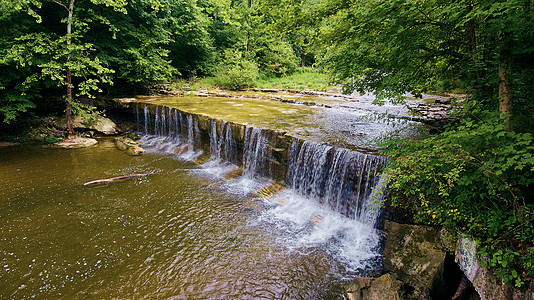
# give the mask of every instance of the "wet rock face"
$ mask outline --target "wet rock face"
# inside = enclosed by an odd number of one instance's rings
[[[82,117],[78,116],[72,121],[75,128],[80,128],[80,129],[84,128],[98,131],[106,135],[112,135],[118,133],[119,131],[115,123],[109,119],[101,116],[96,117],[96,119],[91,121],[86,122]]]
[[[443,290],[444,284],[444,267],[446,254],[437,231],[430,227],[400,224],[386,220],[385,225],[387,236],[383,252],[383,275],[377,278],[358,278],[344,286],[346,296],[352,300],[391,299],[431,299],[430,292]]]
[[[443,271],[446,253],[441,244],[438,233],[435,229],[428,227],[412,225],[407,225],[390,222],[386,222],[385,227],[387,234],[387,238],[383,254],[383,259],[384,271],[396,274],[398,278],[409,286],[406,296],[407,298],[424,299],[428,299],[430,291],[438,288],[443,285]]]

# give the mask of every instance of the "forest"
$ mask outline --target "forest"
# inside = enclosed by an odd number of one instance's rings
[[[449,92],[462,96],[456,99],[458,120],[431,134],[423,134],[417,139],[383,137],[381,153],[392,157],[388,169],[390,205],[401,207],[414,223],[441,226],[452,234],[467,233],[478,242],[481,261],[512,285],[520,287],[530,284],[534,276],[534,142],[534,2],[525,0],[372,0],[366,1],[344,0],[34,0],[0,0],[0,119],[8,124],[22,117],[58,111],[76,114],[93,110],[79,100],[89,97],[144,94],[152,84],[209,78],[220,88],[238,89],[254,86],[256,80],[282,77],[301,72],[327,74],[331,84],[342,84],[344,92],[375,93],[377,106],[385,99],[403,104],[407,93],[414,95]]]

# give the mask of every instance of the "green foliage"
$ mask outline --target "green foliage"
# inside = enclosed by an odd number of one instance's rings
[[[304,1],[269,0],[290,7],[284,10],[295,10],[295,16],[279,21],[285,30],[298,27],[302,30],[314,29],[310,37],[314,38],[313,48],[320,64],[327,68],[334,81],[346,85],[346,91],[372,92],[380,98],[393,97],[409,91],[416,95],[442,88],[461,89],[474,94],[494,108],[498,98],[497,92],[499,83],[498,66],[504,63],[507,67],[506,71],[513,82],[515,103],[524,101],[531,102],[532,86],[524,75],[526,71],[534,69],[531,57],[534,47],[534,33],[531,29],[534,16],[534,7],[531,1],[521,0],[475,1],[424,0],[408,1],[386,0],[357,1],[353,0]],[[529,90],[529,94],[519,93],[518,87]]]
[[[6,123],[9,123],[13,121],[22,113],[26,112],[30,109],[34,108],[35,104],[24,94],[19,94],[13,91],[4,92],[3,97],[2,105],[0,107],[0,115],[3,115],[4,119],[2,120]]]
[[[419,223],[443,226],[452,232],[459,230],[473,236],[479,243],[479,253],[484,257],[481,261],[494,269],[507,281],[519,286],[534,277],[534,270],[531,265],[534,260],[534,196],[532,192],[534,185],[534,142],[531,134],[508,131],[506,125],[498,114],[482,111],[463,118],[458,125],[450,128],[438,135],[430,136],[420,140],[399,140],[389,141],[382,153],[392,156],[391,163],[388,167],[390,195],[393,204],[410,209]]]
[[[254,62],[245,58],[242,52],[229,50],[225,52],[225,57],[224,61],[217,72],[215,77],[218,85],[223,88],[227,88],[235,90],[244,88],[252,85],[254,81],[258,78],[258,67]]]
[[[297,67],[298,59],[295,55],[292,49],[288,44],[282,43],[277,43],[273,44],[270,44],[262,48],[255,51],[256,59],[261,70],[267,74],[275,76],[280,76],[293,73]]]

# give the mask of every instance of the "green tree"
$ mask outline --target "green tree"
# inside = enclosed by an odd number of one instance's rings
[[[47,84],[65,88],[66,113],[68,133],[71,137],[73,133],[72,122],[73,105],[76,111],[83,107],[74,101],[73,90],[76,84],[77,89],[76,96],[85,95],[90,96],[93,91],[99,91],[99,83],[110,82],[109,75],[112,71],[102,65],[98,57],[88,55],[94,49],[93,44],[78,42],[87,23],[75,18],[75,1],[44,1],[32,0],[28,1],[20,1],[15,5],[2,5],[3,21],[8,21],[11,17],[22,18],[21,13],[27,13],[38,24],[51,21],[57,23],[57,15],[48,13],[48,5],[58,5],[64,9],[63,22],[66,28],[63,33],[57,28],[47,29],[53,24],[42,24],[45,26],[31,26],[27,23],[17,34],[12,41],[3,44],[3,50],[7,52],[2,61],[2,65],[6,66],[13,65],[19,68],[27,68],[26,74],[20,77],[21,83],[9,83],[20,93],[17,98],[19,102],[26,103],[16,109],[23,111],[30,107],[33,107],[32,98],[35,94],[28,95],[25,91],[39,85],[40,80],[46,80]],[[121,0],[114,1],[108,0],[95,0],[91,3],[110,6],[117,10],[122,10],[126,2]],[[4,112],[6,121],[10,121],[17,115],[12,109],[11,111]],[[73,25],[82,29],[77,32],[72,32]],[[6,97],[3,102],[10,102],[10,98]],[[13,91],[8,91],[7,95],[13,94]]]
[[[436,89],[440,81],[450,77],[455,85],[458,78],[465,84],[464,88],[480,99],[486,100],[488,105],[499,108],[502,113],[508,115],[512,114],[512,100],[528,83],[522,74],[534,67],[531,61],[525,59],[531,54],[534,45],[531,27],[533,16],[532,2],[524,0],[476,1],[423,0],[407,1],[388,0],[384,1],[340,1],[334,0],[317,4],[310,19],[320,19],[318,43],[324,50],[320,56],[337,81],[348,82],[347,90],[371,91],[384,97],[410,92],[418,94]],[[524,106],[530,99],[520,99],[517,103]]]
[[[0,110],[6,123],[14,120],[18,114],[36,106],[40,102],[55,98],[62,94],[67,107],[67,117],[72,109],[77,114],[86,108],[75,99],[83,95],[91,97],[116,82],[121,86],[129,85],[135,93],[137,87],[165,81],[179,74],[176,67],[186,70],[200,69],[204,59],[209,56],[210,42],[206,32],[196,39],[193,35],[202,24],[204,13],[191,1],[165,0],[141,0],[135,1],[117,0],[63,1],[42,0],[12,1],[2,0],[0,22],[3,26],[0,38],[0,67],[4,72],[0,76]],[[189,52],[198,54],[197,58],[184,61],[189,57],[184,49],[188,47]],[[191,20],[201,20],[194,24]],[[189,32],[189,36],[180,35]],[[59,89],[66,91],[60,94]]]

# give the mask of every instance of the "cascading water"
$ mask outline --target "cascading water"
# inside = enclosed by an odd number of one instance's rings
[[[294,141],[291,148],[288,178],[289,185],[295,193],[312,198],[321,204],[351,219],[357,220],[363,223],[368,223],[369,217],[362,212],[368,207],[367,202],[372,201],[371,196],[373,189],[379,181],[379,172],[387,162],[387,158],[353,151],[346,149],[323,145],[308,141],[303,142],[300,148],[298,142]]]
[[[286,182],[287,187],[262,200],[267,209],[262,214],[260,218],[287,234],[284,243],[301,251],[303,246],[323,249],[347,263],[347,269],[361,276],[378,269],[380,265],[380,246],[382,237],[376,228],[380,215],[379,205],[384,199],[385,176],[379,176],[382,168],[387,164],[387,158],[309,141],[300,141],[295,139],[289,148]],[[202,170],[218,178],[225,177],[229,171],[238,169],[236,165],[242,163],[242,177],[224,183],[231,192],[249,194],[270,186],[273,173],[273,151],[277,138],[271,131],[255,127],[245,127],[242,143],[242,159],[237,157],[239,147],[238,142],[232,137],[232,125],[225,121],[210,120],[209,127],[204,129],[209,137],[210,160],[201,166]],[[154,116],[146,106],[144,110],[145,120],[145,145],[154,146],[169,153],[173,153],[186,160],[195,160],[201,152],[194,150],[201,148],[201,136],[196,116],[183,113],[173,108],[154,108]]]
[[[194,160],[203,153],[199,146],[195,146],[200,142],[200,132],[198,126],[198,120],[191,115],[184,117],[182,113],[173,108],[169,108],[156,106],[153,115],[145,104],[144,111],[144,135],[141,140],[145,146],[154,147],[165,152],[174,154],[185,160]]]
[[[237,144],[232,136],[232,131],[231,124],[225,121],[222,121],[218,132],[217,122],[215,120],[211,120],[210,133],[210,160],[206,163],[202,165],[202,170],[207,173],[212,175],[217,178],[223,177],[230,172],[236,170],[238,167],[234,164],[236,161]]]
[[[379,204],[385,199],[385,176],[379,176],[380,171],[387,162],[387,158],[353,151],[328,145],[323,145],[309,141],[301,142],[294,140],[291,145],[287,180],[288,188],[273,198],[277,205],[269,213],[266,219],[291,235],[291,239],[284,242],[297,248],[303,245],[324,249],[340,260],[346,262],[347,269],[359,276],[368,276],[380,268],[381,262],[381,243],[382,237],[377,227],[380,216]]]
[[[268,139],[266,133],[263,129],[255,127],[247,127],[245,130],[245,134],[243,156],[243,177],[252,178],[256,176],[263,176],[268,177],[271,171],[270,158],[271,154]]]
[[[214,161],[218,161],[235,162],[236,143],[232,136],[231,124],[225,121],[222,121],[220,127],[220,134],[218,134],[217,127],[217,123],[215,120],[211,120],[210,143],[210,160]]]
[[[143,111],[144,109],[144,134],[147,135],[149,134],[150,122],[150,113],[147,106],[145,104]]]
[[[348,218],[373,226],[380,214],[375,205],[383,200],[384,194],[379,174],[381,169],[387,162],[387,158],[308,141],[300,142],[296,140],[291,143],[287,181],[288,185],[295,194],[311,198],[319,204]],[[181,158],[190,160],[197,158],[200,154],[200,132],[197,118],[190,114],[185,115],[176,109],[156,106],[153,116],[146,105],[144,111],[145,144],[178,154]],[[251,179],[260,177],[269,178],[272,172],[272,147],[269,142],[268,131],[255,127],[246,127],[244,133],[242,165],[243,169],[242,174],[244,178]],[[236,163],[237,145],[232,136],[232,128],[230,123],[222,121],[219,126],[215,120],[211,120],[210,135],[210,167],[223,162]]]

